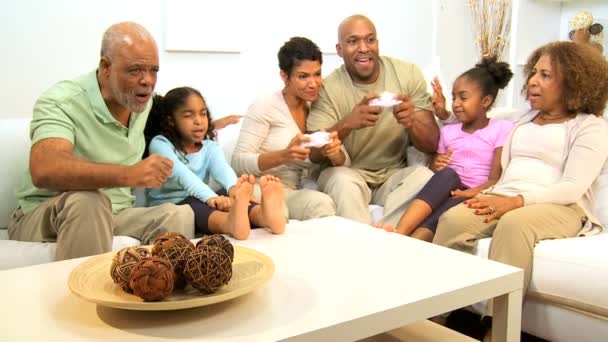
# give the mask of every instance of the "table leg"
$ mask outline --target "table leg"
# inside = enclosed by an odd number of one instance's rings
[[[521,330],[522,298],[522,289],[494,298],[493,307],[492,334],[492,342],[507,342],[520,341]]]

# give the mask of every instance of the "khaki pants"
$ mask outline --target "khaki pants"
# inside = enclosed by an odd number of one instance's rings
[[[531,277],[533,258],[533,251],[536,243],[541,240],[572,237],[576,236],[586,218],[584,212],[577,205],[567,206],[552,204],[536,204],[519,208],[508,212],[499,219],[484,223],[485,215],[475,215],[474,209],[469,208],[462,203],[450,209],[440,217],[438,227],[433,242],[437,244],[472,254],[475,252],[477,240],[492,236],[489,259],[524,269],[524,285],[523,291],[525,295]]]
[[[285,199],[289,218],[299,220],[304,220],[336,215],[336,207],[332,198],[328,195],[319,191],[307,189],[301,189],[299,190],[291,190],[286,192]]]
[[[425,167],[414,166],[401,169],[395,172],[380,186],[372,190],[360,173],[350,167],[331,167],[322,171],[318,179],[320,188],[335,201],[337,215],[365,223],[372,223],[368,208],[369,203],[384,206],[384,216],[378,223],[396,226],[401,216],[409,205],[409,203],[433,175],[432,171]]]
[[[176,206],[172,204],[165,204],[157,207],[145,208],[128,208],[113,216],[110,201],[101,191],[69,191],[61,194],[44,202],[30,212],[24,215],[21,209],[17,209],[12,215],[8,228],[10,239],[22,241],[43,242],[57,242],[57,246],[55,260],[62,260],[104,253],[111,250],[113,235],[124,235],[133,237],[141,240],[143,244],[149,244],[161,233],[168,231],[177,231],[190,238],[194,238],[194,215],[189,206]]]

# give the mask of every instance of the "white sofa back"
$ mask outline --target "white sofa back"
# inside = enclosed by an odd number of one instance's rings
[[[242,126],[243,118],[241,118],[240,122],[236,124],[229,125],[222,129],[217,132],[216,141],[222,147],[227,163],[231,164],[232,155],[239,137],[241,126]]]
[[[7,228],[10,215],[16,207],[15,194],[16,188],[20,185],[26,167],[29,161],[30,140],[29,137],[29,124],[31,119],[29,118],[6,118],[0,119],[0,155],[2,159],[2,166],[0,169],[0,228]]]

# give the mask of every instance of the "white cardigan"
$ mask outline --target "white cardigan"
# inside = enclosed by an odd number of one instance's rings
[[[576,203],[583,209],[588,219],[580,234],[585,235],[599,232],[602,228],[596,213],[593,213],[597,189],[597,179],[608,157],[608,145],[605,140],[608,135],[608,127],[605,120],[599,117],[588,114],[579,114],[567,122],[568,140],[569,147],[563,157],[566,162],[560,180],[542,190],[525,192],[520,194],[524,199],[524,206],[539,203],[549,203],[565,205]],[[533,120],[538,115],[538,110],[531,110],[517,120],[503,147],[501,158],[502,169],[506,170],[511,159],[511,146],[514,132],[520,126]],[[500,184],[504,176],[504,171],[497,183]],[[485,193],[492,193],[492,187],[485,191]]]
[[[232,165],[237,174],[252,174],[257,176],[267,174],[277,176],[285,186],[292,190],[299,188],[302,179],[318,166],[309,161],[293,162],[285,164],[263,171],[259,170],[258,161],[260,154],[280,150],[287,147],[292,138],[301,132],[294,120],[284,99],[281,90],[270,95],[257,98],[249,108],[244,118],[240,133],[232,158]]]

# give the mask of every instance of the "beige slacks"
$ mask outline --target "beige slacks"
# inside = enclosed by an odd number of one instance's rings
[[[566,206],[553,204],[536,204],[522,207],[508,212],[499,219],[484,223],[485,215],[476,215],[472,209],[463,204],[459,204],[446,212],[440,217],[433,243],[473,254],[475,251],[477,240],[487,237],[492,237],[489,254],[489,259],[524,269],[524,284],[523,293],[525,294],[531,278],[534,247],[539,240],[575,237],[586,220],[585,212],[577,205]]]
[[[289,218],[299,220],[304,220],[336,215],[336,207],[334,202],[330,196],[322,192],[308,189],[300,189],[298,190],[291,190],[286,192],[285,199]]]
[[[39,242],[57,242],[55,260],[62,260],[104,253],[111,250],[113,235],[124,235],[133,237],[141,240],[143,244],[149,244],[160,234],[167,231],[177,231],[190,238],[194,238],[194,214],[188,205],[178,206],[171,204],[165,204],[157,207],[125,209],[116,215],[112,214],[111,201],[100,191],[69,191],[47,200],[25,215],[20,208],[14,212],[9,223],[9,237],[13,240]]]
[[[361,174],[353,168],[343,167],[331,167],[322,171],[318,180],[321,190],[330,196],[335,202],[337,215],[368,224],[372,223],[368,208],[369,203],[384,206],[384,215],[378,223],[396,226],[401,216],[412,200],[433,175],[432,171],[426,167],[416,166],[406,167],[395,172],[379,187],[371,189]]]

